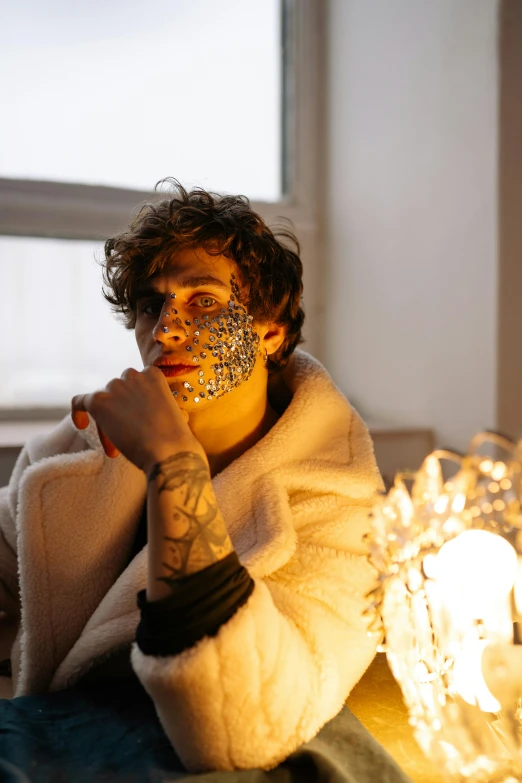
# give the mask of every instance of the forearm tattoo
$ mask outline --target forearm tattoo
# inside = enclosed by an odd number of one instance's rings
[[[177,534],[164,536],[164,541],[168,543],[168,561],[162,563],[168,574],[157,578],[169,586],[173,581],[202,569],[218,561],[230,553],[233,549],[223,518],[219,510],[212,486],[209,469],[202,457],[196,453],[188,452],[179,452],[155,465],[148,479],[149,484],[157,479],[156,486],[159,494],[166,492],[171,493],[173,527]]]

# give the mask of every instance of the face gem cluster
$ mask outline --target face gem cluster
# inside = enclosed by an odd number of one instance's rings
[[[252,326],[253,318],[239,302],[240,289],[233,274],[230,283],[232,291],[227,308],[222,308],[218,314],[213,316],[206,314],[201,318],[195,318],[192,322],[188,319],[183,322],[176,309],[172,308],[173,321],[176,325],[185,327],[185,336],[190,337],[187,327],[194,327],[192,343],[185,347],[195,365],[211,356],[215,359],[210,372],[199,369],[196,387],[186,381],[184,385],[183,402],[187,402],[190,394],[194,402],[198,403],[203,399],[216,399],[249,379],[252,373],[260,347],[260,338]],[[170,318],[170,312],[163,312],[163,318]],[[169,326],[162,326],[165,333],[170,331]],[[176,300],[176,294],[170,292],[170,298]],[[180,394],[175,390],[172,395],[177,398]]]

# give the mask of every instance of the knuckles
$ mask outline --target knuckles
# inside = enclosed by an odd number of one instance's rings
[[[153,365],[149,365],[144,368],[141,374],[154,378],[159,379],[163,379],[163,375],[160,369]]]
[[[133,368],[128,368],[123,371],[123,372],[120,379],[133,378],[140,374],[138,371]]]
[[[105,407],[105,403],[111,398],[111,394],[106,391],[97,391],[87,396],[90,401],[89,409],[95,415],[97,411],[101,411]]]
[[[121,378],[114,378],[107,383],[106,388],[106,389],[113,388],[120,388],[124,386],[125,386],[125,382],[126,381]],[[101,392],[96,392],[99,393],[103,393]]]
[[[113,402],[116,395],[128,387],[129,382],[138,381],[138,383],[143,376],[147,376],[151,380],[161,383],[164,379],[162,374],[158,367],[151,365],[145,367],[142,371],[138,371],[133,368],[128,368],[124,370],[120,378],[114,378],[109,381],[104,390],[97,390],[89,394],[78,394],[73,396],[71,400],[71,410],[74,412],[92,412],[93,414],[105,408],[107,403]],[[77,407],[81,402],[82,408]]]

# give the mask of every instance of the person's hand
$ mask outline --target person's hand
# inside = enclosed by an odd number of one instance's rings
[[[75,395],[72,399],[72,419],[77,429],[85,429],[89,424],[88,413],[94,418],[105,453],[110,457],[116,457],[120,452],[130,461],[143,471],[158,455],[175,450],[201,447],[188,427],[188,413],[179,408],[172,395],[166,379],[159,368],[150,365],[140,372],[132,368],[126,369],[119,379],[112,379],[104,389],[88,394]]]

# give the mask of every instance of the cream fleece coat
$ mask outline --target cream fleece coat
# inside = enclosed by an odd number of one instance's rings
[[[317,361],[300,350],[293,355],[281,378],[294,395],[284,414],[262,440],[213,479],[214,491],[237,553],[256,583],[251,597],[212,639],[207,637],[176,656],[160,658],[145,655],[133,644],[131,665],[154,702],[163,728],[188,771],[274,767],[336,715],[375,655],[377,639],[368,635],[363,613],[366,592],[374,586],[374,572],[367,562],[362,537],[368,528],[368,510],[381,483],[368,430]],[[88,428],[78,432],[68,414],[51,434],[30,439],[19,456],[8,487],[0,489],[0,607],[21,617],[12,652],[14,696],[63,689],[78,680],[94,663],[132,644],[139,619],[135,594],[146,586],[147,546],[126,565],[146,493],[146,475],[121,455],[114,459],[105,457],[92,417]]]

